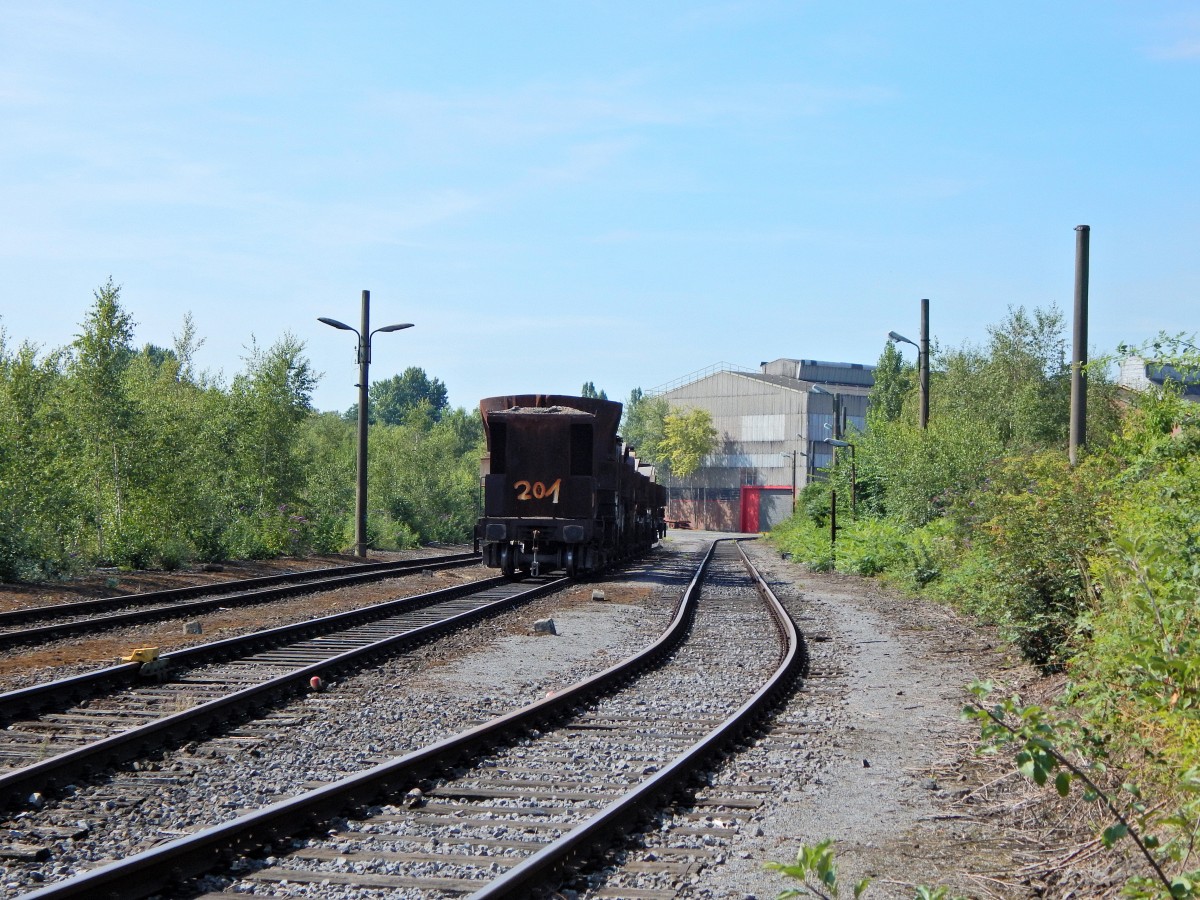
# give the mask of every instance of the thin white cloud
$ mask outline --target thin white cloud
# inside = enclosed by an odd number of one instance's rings
[[[632,139],[619,140],[604,140],[578,143],[567,148],[561,161],[533,167],[527,181],[533,184],[546,185],[570,184],[585,181],[610,167],[619,160],[627,156],[639,143]]]
[[[1185,38],[1168,45],[1150,48],[1148,52],[1151,58],[1166,61],[1200,59],[1200,38]]]
[[[481,146],[534,143],[553,137],[652,128],[703,127],[736,121],[776,120],[825,115],[844,107],[885,103],[898,96],[893,89],[871,85],[845,87],[802,83],[757,84],[702,92],[702,98],[672,96],[669,89],[654,86],[645,75],[633,75],[605,84],[529,85],[506,92],[442,94],[406,90],[376,95],[367,101],[370,113],[392,119],[409,133],[414,146],[476,150]]]
[[[678,124],[683,120],[678,111],[660,103],[633,96],[639,90],[636,85],[624,82],[611,85],[581,85],[572,87],[531,85],[500,93],[439,94],[416,91],[395,91],[368,98],[367,105],[371,113],[392,119],[419,140],[429,140],[439,145],[452,144],[463,148],[543,140],[548,137],[617,128]]]
[[[744,24],[756,23],[764,19],[794,13],[795,3],[782,3],[777,0],[722,0],[722,2],[705,3],[686,10],[677,21],[680,26],[689,29],[703,29],[735,27]]]
[[[1200,15],[1189,13],[1171,17],[1154,23],[1156,38],[1144,51],[1148,58],[1159,61],[1175,61],[1200,59]]]

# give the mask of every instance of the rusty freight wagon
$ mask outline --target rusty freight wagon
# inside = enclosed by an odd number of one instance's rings
[[[631,447],[623,443],[617,432],[623,405],[612,401],[568,396],[527,394],[483,399],[480,404],[487,451],[482,461],[483,513],[475,528],[485,564],[512,578],[562,570],[572,577],[601,570],[608,565],[649,549],[661,535],[665,509],[665,489],[654,481],[652,468],[639,463]]]

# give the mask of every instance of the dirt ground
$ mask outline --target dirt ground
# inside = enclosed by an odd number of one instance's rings
[[[961,721],[960,710],[971,698],[965,687],[974,679],[991,679],[1002,696],[1018,692],[1029,702],[1048,702],[1062,686],[1061,679],[1041,677],[990,629],[977,626],[945,608],[889,590],[874,580],[837,574],[818,574],[780,558],[769,545],[757,544],[755,555],[780,593],[800,597],[806,615],[798,624],[808,637],[812,674],[793,703],[816,703],[828,708],[816,764],[770,822],[750,858],[792,862],[799,844],[835,839],[845,897],[863,875],[873,879],[866,900],[912,899],[917,885],[950,887],[951,895],[978,898],[1116,898],[1126,877],[1139,871],[1130,855],[1103,849],[1095,836],[1109,823],[1076,796],[1062,801],[1051,788],[1040,789],[1015,772],[1011,756],[980,756],[978,724]],[[776,875],[772,889],[743,895],[767,898],[788,885]],[[746,868],[746,888],[768,885]]]
[[[0,657],[0,691],[18,688],[52,677],[61,677],[116,663],[120,657],[139,647],[157,647],[164,653],[193,645],[357,608],[363,606],[485,578],[496,574],[477,565],[391,579],[262,604],[222,608],[190,616],[111,629],[96,636],[51,641],[39,646],[13,648]],[[25,608],[201,584],[216,584],[237,579],[342,566],[357,562],[352,555],[324,555],[312,557],[226,563],[217,570],[194,569],[171,572],[112,572],[101,569],[73,581],[48,584],[0,584],[0,609]],[[454,547],[451,551],[427,550],[372,554],[369,561],[374,562],[442,555],[463,549]],[[182,622],[199,621],[203,630],[200,634],[185,634]]]

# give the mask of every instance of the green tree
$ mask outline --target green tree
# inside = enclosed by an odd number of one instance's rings
[[[372,383],[369,389],[369,423],[373,425],[379,423],[394,425],[402,424],[413,411],[423,406],[427,409],[428,420],[437,422],[448,407],[448,393],[445,385],[439,378],[430,378],[421,367],[409,367],[402,374]],[[346,421],[357,421],[358,405],[354,403],[345,414]]]
[[[296,516],[306,481],[307,470],[301,444],[301,425],[312,412],[311,395],[317,378],[303,352],[304,344],[288,332],[265,352],[252,342],[247,360],[247,371],[235,377],[231,388],[232,438],[236,464],[234,495],[244,507],[246,532],[242,548],[247,555],[274,555],[289,549],[292,516]]]
[[[448,413],[442,420],[428,427],[410,421],[398,426],[380,426],[371,432],[370,509],[368,526],[372,542],[380,547],[407,547],[421,541],[462,541],[468,538],[478,513],[479,460],[482,452],[482,426],[478,413],[469,414],[460,409]]]
[[[328,412],[306,417],[302,427],[302,445],[308,473],[305,493],[304,514],[307,518],[313,547],[326,552],[341,550],[351,545],[354,539],[355,491],[355,475],[357,440],[356,427],[336,413]]]
[[[100,554],[104,557],[107,532],[122,529],[126,480],[126,449],[135,439],[135,407],[125,390],[124,375],[134,357],[132,317],[120,306],[120,287],[110,279],[94,293],[94,301],[73,344],[74,354],[70,368],[75,417],[76,435],[84,452],[79,472],[82,488],[88,496]]]
[[[310,400],[317,379],[297,339],[288,333],[265,350],[252,340],[243,370],[229,383],[196,371],[196,351],[203,343],[189,314],[171,348],[133,343],[134,324],[120,303],[120,288],[110,280],[98,290],[72,347],[42,355],[29,343],[12,350],[0,327],[0,579],[54,576],[99,562],[131,566],[174,566],[186,560],[273,555],[346,547],[353,525],[355,428],[336,414],[317,415]],[[389,420],[388,404],[403,411],[398,424],[378,424],[372,431],[372,507],[369,521],[382,546],[405,546],[419,540],[464,540],[475,520],[482,432],[478,413],[447,408],[444,384],[414,367],[376,390],[381,409]]]
[[[705,456],[713,452],[717,444],[718,433],[712,422],[711,414],[705,409],[697,408],[689,411],[667,415],[664,424],[664,437],[659,449],[669,462],[671,473],[684,479],[699,469]]]
[[[1069,367],[1066,361],[1062,316],[1056,309],[1027,311],[1011,307],[1004,322],[990,328],[986,348],[967,346],[936,355],[931,373],[930,416],[927,431],[915,427],[916,382],[889,349],[883,354],[867,432],[857,442],[859,493],[867,513],[891,517],[918,526],[942,514],[951,498],[970,491],[982,483],[990,463],[1007,453],[1066,447],[1069,418]],[[1089,408],[1096,416],[1089,426],[1089,442],[1101,447],[1115,430],[1116,412],[1113,389],[1097,366],[1089,378]]]
[[[178,379],[197,384],[197,374],[194,367],[195,355],[205,342],[204,338],[198,337],[195,322],[190,310],[184,316],[180,332],[173,336],[173,352],[178,364]]]
[[[1031,315],[1022,307],[1010,307],[1004,321],[988,328],[989,342],[983,350],[968,346],[942,355],[936,390],[931,389],[931,422],[935,416],[964,416],[994,437],[1005,448],[1034,448],[1066,446],[1069,421],[1070,368],[1067,358],[1063,316],[1056,308],[1035,309]]]
[[[579,395],[584,398],[599,399],[607,399],[606,393],[602,390],[597,390],[593,382],[589,381],[583,384]]]
[[[666,467],[669,461],[662,448],[665,435],[665,422],[670,410],[668,402],[662,397],[646,397],[640,388],[634,388],[624,409],[624,416],[621,427],[621,433],[625,440],[635,448],[639,459],[659,467]]]
[[[160,369],[168,365],[173,373],[178,372],[179,364],[173,349],[160,347],[154,344],[146,343],[142,348],[139,355],[147,360],[152,368]]]
[[[905,397],[910,394],[914,384],[914,367],[906,366],[902,355],[893,342],[888,341],[877,363],[874,375],[874,382],[869,395],[868,410],[868,428],[878,423],[887,423],[896,421],[900,418],[904,405]]]
[[[6,333],[0,327],[0,581],[65,574],[72,569],[77,559],[78,543],[85,510],[73,480],[78,446],[70,432],[70,412],[65,402],[66,378],[63,370],[65,354],[58,350],[40,358],[34,345],[24,343],[14,352],[8,351]]]

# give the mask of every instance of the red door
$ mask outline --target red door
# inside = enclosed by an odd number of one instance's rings
[[[745,533],[755,533],[759,532],[760,510],[760,502],[761,486],[743,485],[741,489],[740,530]]]

